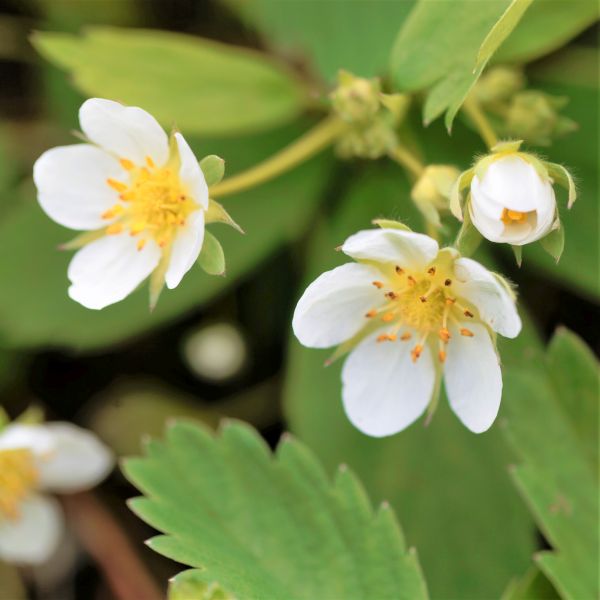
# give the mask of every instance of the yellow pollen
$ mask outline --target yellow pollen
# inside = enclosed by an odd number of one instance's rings
[[[445,302],[447,305],[451,305],[455,304],[456,300],[455,298],[447,297],[446,296]]]
[[[421,355],[421,354],[423,350],[423,346],[419,344],[418,344],[412,349],[411,353],[411,357],[413,362],[416,362]]]
[[[412,338],[412,334],[409,332],[405,332],[400,336],[401,341],[407,341],[411,339]]]
[[[416,281],[414,277],[410,275],[407,277],[409,285],[414,286],[416,283]]]
[[[376,339],[377,342],[391,341],[395,341],[396,339],[396,335],[392,334],[380,334]]]
[[[527,213],[508,209],[504,207],[501,217],[502,222],[508,225],[516,223],[522,223],[526,221],[527,217]]]
[[[123,192],[127,189],[128,185],[124,183],[111,178],[107,178],[106,182],[111,188],[119,192]]]
[[[377,288],[380,289],[384,287],[384,286],[383,282],[379,281],[373,281],[372,284],[373,285]]]
[[[38,481],[38,473],[35,467],[34,458],[30,450],[24,448],[0,450],[0,521],[4,518],[12,521],[19,517],[19,505],[35,487]]]
[[[384,322],[390,322],[394,319],[395,315],[393,312],[390,312],[385,314],[381,317],[381,320]]]
[[[427,271],[428,274],[434,276],[436,272],[436,267],[434,266],[430,268]]]
[[[130,171],[134,169],[134,164],[132,161],[125,158],[121,158],[119,161],[122,167],[126,170]]]
[[[460,329],[460,333],[462,336],[469,337],[473,337],[474,335],[474,333],[470,330],[466,328],[462,328]]]
[[[375,309],[370,309],[365,315],[366,318],[372,318],[376,316],[377,314],[377,310]]]
[[[451,336],[449,330],[444,327],[439,330],[438,334],[440,339],[444,342],[448,342],[450,340]]]

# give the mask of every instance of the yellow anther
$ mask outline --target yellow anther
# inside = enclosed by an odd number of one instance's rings
[[[462,328],[460,329],[460,333],[462,336],[469,337],[473,337],[474,335],[474,333],[470,330],[466,328]]]
[[[388,334],[380,334],[376,339],[377,342],[380,343],[388,340]]]
[[[445,298],[445,302],[447,305],[451,305],[455,304],[456,300],[455,298],[447,297]]]
[[[504,207],[501,217],[502,222],[506,224],[521,223],[525,222],[527,218],[527,213],[508,209]]]
[[[472,312],[466,309],[465,308],[463,315],[469,318],[473,318],[474,316]]]
[[[395,272],[399,275],[401,275],[405,272],[404,271],[400,266],[396,266],[395,268]]]
[[[400,336],[400,340],[403,341],[407,341],[411,339],[412,338],[412,334],[409,332],[405,332]]]
[[[129,187],[124,183],[119,181],[112,178],[107,178],[106,182],[110,187],[119,192],[124,192]]]
[[[428,274],[434,276],[436,272],[436,268],[435,266],[431,266],[427,271]]]
[[[377,314],[377,310],[375,309],[370,309],[365,315],[366,318],[372,318],[376,316]]]
[[[444,285],[446,286],[450,286],[452,284],[452,280],[448,278],[446,280],[445,278]]]
[[[438,332],[439,337],[443,342],[447,342],[451,339],[451,335],[448,329],[444,327],[442,327]]]
[[[395,314],[392,312],[388,312],[381,317],[381,320],[384,322],[391,322],[394,318]]]
[[[391,300],[395,300],[398,297],[396,293],[392,291],[385,293],[385,296]]]
[[[425,295],[421,295],[419,298],[419,300],[423,303],[425,303],[427,300],[427,296]]]
[[[155,163],[154,162],[150,156],[146,156],[145,159],[146,164],[149,168],[153,168],[155,167]]]
[[[130,160],[125,158],[121,158],[119,161],[122,167],[126,170],[130,171],[134,169],[134,163]]]
[[[140,251],[145,247],[146,243],[146,239],[144,238],[140,238],[137,243],[137,250]]]
[[[20,513],[19,506],[21,502],[35,487],[38,481],[38,473],[35,467],[34,458],[30,450],[24,448],[0,450],[0,520],[4,519],[13,520],[18,518]]]
[[[373,285],[378,289],[380,289],[384,287],[384,283],[380,281],[373,281],[372,284]]]
[[[142,232],[146,229],[147,225],[145,222],[139,222],[132,224],[130,227],[130,235],[135,236]]]
[[[397,335],[395,334],[388,334],[388,341],[396,341],[397,337]]]
[[[125,208],[121,205],[118,204],[105,211],[101,216],[102,219],[111,219],[123,213]]]
[[[407,278],[409,285],[414,286],[416,283],[416,281],[414,277],[410,275]]]
[[[130,201],[135,199],[137,194],[133,191],[126,191],[128,192],[124,192],[119,195],[119,198],[124,201]]]
[[[109,225],[106,229],[106,233],[109,235],[115,235],[120,234],[123,230],[123,225],[120,223],[116,223]]]
[[[411,357],[413,362],[416,362],[421,355],[422,351],[423,351],[423,347],[421,344],[417,344],[412,350],[411,353]]]
[[[443,363],[445,362],[447,354],[446,353],[444,350],[440,349],[438,353],[438,357],[440,362]]]

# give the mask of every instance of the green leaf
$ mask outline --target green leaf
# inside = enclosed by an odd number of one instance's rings
[[[547,360],[546,368],[529,366],[513,367],[505,377],[506,396],[510,397],[504,430],[507,438],[519,457],[519,464],[513,468],[512,476],[538,525],[554,550],[539,552],[534,561],[565,599],[597,598],[600,593],[598,574],[598,485],[597,455],[598,449],[598,365],[588,357],[582,360],[582,344],[573,335],[560,332],[561,339],[552,341],[550,354],[555,357]],[[583,425],[583,419],[594,415],[593,425]],[[588,455],[593,443],[593,458]],[[578,385],[570,386],[572,381],[578,381]]]
[[[494,58],[495,63],[519,63],[532,61],[558,49],[589,27],[593,25],[600,15],[600,9],[598,3],[592,0],[536,0],[505,44],[503,44]]]
[[[225,591],[216,583],[206,581],[206,573],[197,569],[191,569],[180,573],[169,582],[168,600],[235,600],[234,597]]]
[[[427,592],[414,551],[407,549],[392,509],[385,504],[375,512],[357,478],[345,467],[340,468],[332,484],[313,455],[305,446],[288,436],[283,437],[274,456],[254,429],[240,422],[228,422],[216,436],[203,426],[178,421],[168,429],[165,442],[150,442],[145,458],[128,459],[124,466],[125,474],[147,496],[131,500],[130,507],[144,520],[166,534],[150,541],[152,549],[187,565],[202,568],[204,581],[216,582],[236,598],[301,599],[329,598],[362,599],[369,597],[413,600],[426,599]]]
[[[207,274],[212,275],[225,275],[225,257],[223,249],[219,242],[209,231],[205,231],[204,240],[200,254],[198,258],[198,263]]]
[[[277,48],[284,55],[300,57],[316,69],[319,75],[331,83],[335,82],[339,69],[346,69],[361,77],[371,77],[384,74],[389,56],[389,49],[400,26],[414,4],[414,0],[393,1],[353,0],[349,2],[314,0],[288,0],[281,2],[270,0],[222,0],[240,14],[244,21],[266,36],[268,46]]]
[[[2,597],[12,600],[26,600],[28,596],[24,585],[22,581],[17,567],[0,561],[0,590],[2,590]]]
[[[228,265],[227,277],[209,277],[199,268],[193,268],[175,290],[164,291],[154,313],[148,311],[148,289],[146,283],[124,301],[100,311],[89,311],[67,297],[67,266],[72,256],[72,252],[59,252],[56,246],[73,236],[71,232],[53,223],[43,212],[35,200],[35,191],[28,186],[26,201],[18,203],[0,223],[0,279],[11,284],[4,286],[0,299],[0,335],[5,336],[4,343],[12,346],[69,345],[84,348],[97,348],[121,341],[163,324],[179,315],[210,301],[283,244],[299,238],[309,224],[330,171],[331,157],[323,153],[318,159],[310,161],[293,171],[257,188],[224,199],[227,207],[248,233],[244,236],[230,228],[211,223],[208,228],[217,234],[226,254]],[[203,141],[202,145],[193,144],[200,157],[209,150],[227,158],[229,172],[235,173],[263,160],[301,134],[305,127],[296,126],[260,136],[233,141]]]
[[[382,439],[369,438],[352,427],[342,409],[340,372],[342,360],[324,369],[323,363],[332,351],[303,348],[295,339],[290,339],[283,408],[293,433],[317,452],[330,472],[342,461],[360,475],[372,498],[389,500],[401,517],[409,541],[417,547],[433,598],[497,598],[509,579],[527,569],[534,546],[533,524],[512,486],[505,468],[509,456],[498,427],[478,437],[470,433],[450,411],[444,397],[428,428],[420,421],[398,435]],[[323,272],[350,260],[334,250],[347,236],[367,227],[374,214],[397,218],[411,225],[421,220],[409,199],[409,187],[399,170],[370,169],[356,178],[331,221],[317,230],[311,242],[306,285]],[[508,341],[502,354],[504,362],[519,361],[523,355],[536,355],[539,341],[529,330],[516,339]],[[445,134],[440,127],[442,153]],[[434,142],[426,148],[437,148]]]
[[[500,600],[558,600],[559,596],[552,585],[536,566],[531,566],[522,577],[513,579],[502,595]]]
[[[452,2],[432,2],[421,0],[415,7],[401,29],[392,50],[391,70],[395,86],[402,91],[416,91],[430,87],[424,107],[424,120],[427,124],[446,111],[446,126],[450,130],[454,117],[494,51],[509,34],[527,8],[528,0],[488,0],[477,5],[477,10],[473,10],[473,3],[469,0],[459,0]],[[428,44],[422,44],[425,38]]]
[[[208,135],[237,135],[266,129],[292,120],[302,112],[307,102],[307,91],[295,76],[282,65],[259,53],[196,37],[162,31],[103,27],[90,27],[80,36],[66,33],[36,32],[31,42],[46,59],[69,71],[77,88],[87,95],[118,99],[127,104],[143,107],[168,128],[174,123],[183,130]]]

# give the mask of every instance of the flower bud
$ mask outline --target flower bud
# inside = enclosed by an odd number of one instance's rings
[[[577,124],[566,117],[561,116],[558,112],[567,102],[567,98],[556,97],[534,90],[528,90],[519,93],[514,97],[508,110],[506,128],[512,135],[538,145],[550,145],[553,136],[560,136],[577,129]]]
[[[452,188],[460,173],[458,169],[452,166],[446,165],[429,165],[424,170],[422,174],[414,185],[411,191],[411,198],[426,220],[426,221],[438,229],[441,225],[439,211],[448,209]]]
[[[367,122],[374,118],[380,108],[380,85],[377,79],[370,80],[356,77],[345,71],[341,71],[338,77],[339,85],[331,95],[332,104],[334,109],[341,118],[345,121],[351,123]]]
[[[505,101],[519,91],[524,88],[526,82],[522,71],[516,68],[505,66],[498,66],[489,70],[480,78],[475,87],[474,92],[479,102],[484,105]]]

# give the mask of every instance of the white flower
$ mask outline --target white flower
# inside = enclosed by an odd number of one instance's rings
[[[343,265],[321,275],[307,289],[297,305],[293,320],[293,329],[300,342],[306,346],[320,348],[344,344],[344,349],[352,348],[342,370],[344,408],[350,421],[367,435],[379,437],[393,434],[407,427],[421,415],[432,401],[437,382],[443,374],[451,408],[469,429],[477,433],[487,430],[493,422],[499,409],[502,387],[501,372],[492,331],[514,338],[522,328],[510,288],[498,277],[473,260],[460,257],[454,249],[439,250],[437,242],[425,235],[398,229],[386,228],[358,232],[346,240],[341,250],[358,262]]]
[[[56,222],[66,227],[90,232],[78,240],[83,247],[73,258],[68,269],[70,297],[88,308],[100,309],[126,298],[145,279],[155,271],[160,280],[155,286],[153,303],[164,283],[174,289],[199,256],[204,236],[205,212],[209,207],[208,187],[201,169],[192,151],[180,133],[174,133],[171,140],[153,117],[140,108],[124,106],[116,102],[96,98],[85,101],[79,112],[80,126],[89,143],[54,148],[44,153],[34,164],[34,178],[41,207]]]
[[[470,216],[473,224],[485,238],[493,242],[509,243],[513,245],[524,245],[538,240],[548,234],[552,228],[557,214],[555,194],[549,178],[536,168],[524,153],[511,152],[506,154],[500,154],[479,174],[476,169],[471,185]]]
[[[72,493],[91,488],[105,478],[114,465],[113,455],[92,433],[68,423],[56,422],[39,425],[11,424],[0,431],[0,560],[26,564],[39,564],[49,559],[60,541],[64,527],[62,510],[57,500],[45,493]]]

